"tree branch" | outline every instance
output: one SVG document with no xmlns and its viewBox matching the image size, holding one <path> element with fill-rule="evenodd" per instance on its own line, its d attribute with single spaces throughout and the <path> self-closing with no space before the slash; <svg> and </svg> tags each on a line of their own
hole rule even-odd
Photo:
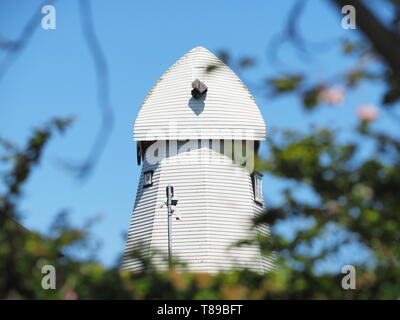
<svg viewBox="0 0 400 320">
<path fill-rule="evenodd" d="M 340 8 L 346 5 L 351 5 L 355 7 L 356 11 L 356 21 L 357 25 L 361 30 L 363 34 L 367 37 L 379 55 L 383 58 L 394 74 L 400 78 L 400 36 L 386 27 L 365 5 L 362 0 L 330 0 Z"/>
</svg>

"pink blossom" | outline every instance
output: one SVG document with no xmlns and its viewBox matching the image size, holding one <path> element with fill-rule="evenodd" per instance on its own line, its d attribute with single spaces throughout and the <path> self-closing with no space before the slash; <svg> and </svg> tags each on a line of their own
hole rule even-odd
<svg viewBox="0 0 400 320">
<path fill-rule="evenodd" d="M 335 105 L 337 105 L 343 102 L 344 98 L 344 89 L 337 87 L 333 87 L 331 88 L 327 88 L 322 90 L 320 94 L 320 99 L 324 102 L 328 104 Z"/>
<path fill-rule="evenodd" d="M 363 121 L 373 121 L 377 119 L 378 118 L 379 110 L 374 106 L 370 104 L 366 104 L 361 106 L 360 106 L 357 111 L 358 118 Z"/>
</svg>

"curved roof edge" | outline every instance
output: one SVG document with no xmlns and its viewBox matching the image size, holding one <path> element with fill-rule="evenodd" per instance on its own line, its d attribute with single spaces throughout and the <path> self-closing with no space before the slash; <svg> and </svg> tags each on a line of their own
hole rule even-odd
<svg viewBox="0 0 400 320">
<path fill-rule="evenodd" d="M 150 91 L 143 103 L 136 119 L 134 129 L 134 139 L 138 141 L 167 140 L 212 139 L 255 140 L 266 140 L 266 126 L 260 111 L 254 99 L 245 85 L 234 72 L 212 53 L 203 47 L 196 47 L 188 52 L 165 72 Z M 207 84 L 208 90 L 204 98 L 195 99 L 191 96 L 192 82 L 197 79 Z"/>
</svg>

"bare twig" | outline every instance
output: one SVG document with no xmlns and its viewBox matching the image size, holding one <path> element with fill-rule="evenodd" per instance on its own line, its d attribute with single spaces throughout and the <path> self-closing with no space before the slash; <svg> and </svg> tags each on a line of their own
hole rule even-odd
<svg viewBox="0 0 400 320">
<path fill-rule="evenodd" d="M 363 33 L 370 41 L 379 55 L 384 59 L 395 75 L 400 78 L 400 35 L 397 33 L 390 30 L 372 13 L 362 1 L 358 0 L 330 0 L 340 8 L 346 5 L 351 5 L 355 7 L 356 11 L 356 19 L 357 26 L 361 29 Z"/>
<path fill-rule="evenodd" d="M 19 38 L 15 41 L 6 40 L 2 37 L 0 48 L 4 50 L 8 51 L 3 61 L 0 65 L 0 81 L 12 65 L 15 62 L 19 55 L 26 46 L 33 35 L 38 25 L 40 25 L 41 13 L 41 9 L 44 5 L 48 5 L 53 4 L 56 0 L 44 0 L 39 7 L 35 10 L 33 14 L 25 26 Z"/>
<path fill-rule="evenodd" d="M 273 65 L 277 63 L 282 64 L 278 56 L 279 51 L 282 45 L 286 43 L 291 43 L 297 51 L 300 58 L 304 60 L 309 61 L 312 57 L 309 53 L 310 47 L 315 48 L 319 51 L 329 48 L 334 43 L 333 39 L 327 39 L 323 41 L 313 42 L 304 39 L 299 31 L 300 18 L 306 8 L 307 0 L 298 0 L 289 11 L 287 19 L 285 19 L 287 22 L 281 32 L 273 37 L 268 46 L 267 54 Z"/>
<path fill-rule="evenodd" d="M 101 115 L 101 125 L 94 142 L 87 157 L 82 164 L 76 165 L 63 163 L 68 168 L 76 171 L 79 177 L 83 178 L 88 176 L 105 148 L 108 139 L 111 133 L 113 127 L 114 117 L 110 100 L 109 75 L 107 63 L 106 59 L 96 34 L 92 16 L 91 6 L 89 0 L 79 0 L 81 24 L 85 40 L 94 62 L 96 74 L 97 88 L 97 95 L 98 105 Z"/>
<path fill-rule="evenodd" d="M 81 165 L 72 165 L 64 162 L 65 166 L 78 172 L 78 176 L 85 177 L 90 173 L 104 149 L 113 127 L 113 114 L 110 100 L 108 68 L 104 54 L 97 37 L 93 23 L 90 2 L 87 0 L 79 0 L 81 21 L 82 28 L 84 37 L 95 64 L 97 87 L 97 97 L 99 109 L 101 113 L 101 126 L 93 144 L 87 157 Z M 35 11 L 25 26 L 19 38 L 14 41 L 10 40 L 3 36 L 0 37 L 0 49 L 6 51 L 6 55 L 0 66 L 0 80 L 1 80 L 31 39 L 38 25 L 40 25 L 41 14 L 41 8 L 45 5 L 53 4 L 56 0 L 44 0 L 41 4 Z"/>
</svg>

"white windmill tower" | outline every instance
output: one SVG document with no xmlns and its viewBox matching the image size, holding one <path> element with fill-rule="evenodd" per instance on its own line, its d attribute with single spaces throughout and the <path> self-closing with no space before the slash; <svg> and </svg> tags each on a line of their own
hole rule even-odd
<svg viewBox="0 0 400 320">
<path fill-rule="evenodd" d="M 258 246 L 232 247 L 233 243 L 251 237 L 253 232 L 270 233 L 267 227 L 257 231 L 251 229 L 253 217 L 263 212 L 262 177 L 252 170 L 252 149 L 257 152 L 259 144 L 266 136 L 265 124 L 257 105 L 248 90 L 235 73 L 213 54 L 203 47 L 196 47 L 188 52 L 164 74 L 149 93 L 140 110 L 134 126 L 134 138 L 137 142 L 138 164 L 142 163 L 142 170 L 122 264 L 123 269 L 136 270 L 141 268 L 141 263 L 129 254 L 139 246 L 149 252 L 153 250 L 168 252 L 168 238 L 172 239 L 172 255 L 186 263 L 189 271 L 212 273 L 237 267 L 244 267 L 257 271 L 269 269 L 272 265 L 271 259 L 260 254 Z M 170 184 L 174 189 L 174 197 L 178 199 L 175 212 L 172 217 L 172 231 L 168 226 L 166 188 Z M 244 143 L 251 148 L 243 155 L 246 149 L 232 156 L 231 150 L 241 150 Z M 166 268 L 166 262 L 162 260 L 155 260 L 159 267 Z"/>
</svg>

